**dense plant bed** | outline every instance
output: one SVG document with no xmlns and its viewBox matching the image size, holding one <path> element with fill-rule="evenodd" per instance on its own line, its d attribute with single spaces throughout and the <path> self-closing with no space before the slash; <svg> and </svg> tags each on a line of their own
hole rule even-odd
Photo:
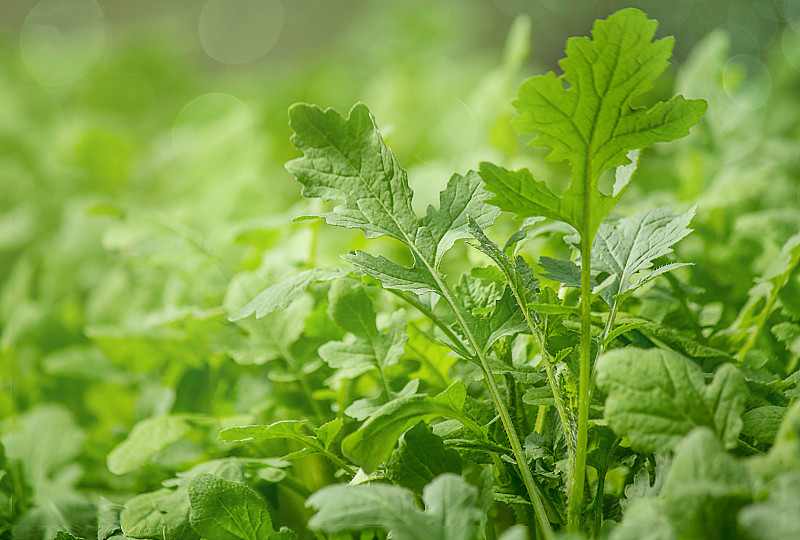
<svg viewBox="0 0 800 540">
<path fill-rule="evenodd" d="M 365 104 L 356 104 L 347 114 L 302 103 L 290 108 L 291 141 L 301 155 L 285 165 L 310 200 L 272 224 L 238 224 L 209 239 L 175 222 L 97 203 L 91 211 L 118 221 L 104 234 L 107 248 L 140 250 L 145 264 L 126 266 L 89 305 L 97 311 L 124 297 L 127 284 L 156 283 L 149 264 L 176 268 L 170 303 L 123 328 L 97 321 L 83 329 L 88 341 L 52 352 L 41 364 L 46 371 L 92 381 L 61 404 L 31 404 L 7 426 L 2 461 L 2 537 L 74 539 L 248 540 L 305 538 L 484 539 L 800 539 L 800 210 L 796 128 L 786 127 L 774 139 L 746 140 L 736 128 L 754 112 L 722 99 L 708 79 L 725 47 L 712 35 L 683 69 L 680 95 L 648 94 L 669 64 L 673 38 L 655 39 L 657 23 L 633 8 L 596 21 L 591 36 L 568 39 L 560 76 L 551 72 L 524 80 L 515 101 L 513 127 L 546 151 L 509 156 L 510 168 L 484 161 L 473 171 L 454 173 L 424 215 L 414 209 L 419 199 Z M 3 352 L 23 370 L 37 369 L 34 350 L 20 340 Z M 92 429 L 105 446 L 80 450 L 85 435 L 73 419 L 106 414 Z M 79 486 L 81 451 L 105 461 L 108 471 L 87 471 Z M 47 389 L 24 388 L 28 400 L 49 402 Z M 177 249 L 164 229 L 183 239 Z"/>
</svg>

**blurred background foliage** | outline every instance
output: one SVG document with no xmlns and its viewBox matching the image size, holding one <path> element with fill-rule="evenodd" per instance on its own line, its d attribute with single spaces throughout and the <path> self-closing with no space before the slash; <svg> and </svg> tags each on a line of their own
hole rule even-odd
<svg viewBox="0 0 800 540">
<path fill-rule="evenodd" d="M 213 442 L 220 424 L 197 422 L 143 474 L 115 476 L 106 469 L 106 457 L 136 422 L 160 414 L 203 414 L 209 417 L 294 418 L 309 405 L 291 384 L 309 377 L 322 388 L 316 347 L 342 335 L 327 319 L 325 300 L 298 307 L 310 330 L 287 328 L 290 342 L 258 346 L 297 357 L 299 365 L 267 366 L 273 358 L 247 356 L 258 329 L 231 326 L 224 318 L 271 282 L 312 265 L 338 265 L 338 254 L 361 246 L 363 237 L 291 220 L 316 209 L 300 201 L 298 186 L 282 166 L 297 154 L 290 144 L 286 110 L 294 102 L 305 101 L 346 111 L 357 101 L 367 102 L 400 163 L 408 167 L 418 212 L 432 202 L 453 171 L 464 172 L 486 159 L 511 167 L 532 166 L 556 186 L 563 185 L 563 166 L 548 164 L 511 129 L 511 101 L 524 77 L 556 69 L 567 36 L 588 34 L 593 21 L 623 7 L 637 6 L 659 21 L 659 34 L 677 36 L 673 66 L 647 100 L 677 92 L 709 100 L 709 113 L 691 138 L 648 152 L 621 211 L 663 203 L 678 208 L 699 204 L 694 234 L 680 245 L 679 257 L 697 263 L 683 274 L 690 284 L 688 308 L 715 305 L 702 319 L 718 330 L 733 323 L 756 277 L 763 274 L 800 222 L 800 0 L 631 1 L 525 0 L 138 0 L 4 0 L 0 5 L 0 399 L 5 451 L 23 464 L 3 461 L 0 488 L 4 498 L 16 490 L 16 526 L 45 538 L 63 518 L 44 503 L 55 500 L 76 515 L 91 514 L 96 496 L 153 489 L 174 471 L 226 452 Z M 528 244 L 531 255 L 567 253 L 559 237 L 544 234 Z M 663 296 L 642 300 L 642 312 L 653 318 L 676 317 Z M 463 248 L 446 264 L 466 269 L 481 257 Z M 432 386 L 446 382 L 446 368 L 426 382 Z M 10 530 L 12 518 L 4 515 L 0 531 Z M 15 474 L 28 480 L 8 484 Z"/>
</svg>

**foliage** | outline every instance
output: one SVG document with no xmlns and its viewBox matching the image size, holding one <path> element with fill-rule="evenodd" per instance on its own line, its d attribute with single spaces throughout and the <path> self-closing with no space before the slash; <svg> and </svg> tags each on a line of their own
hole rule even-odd
<svg viewBox="0 0 800 540">
<path fill-rule="evenodd" d="M 57 126 L 56 110 L 34 117 L 27 136 L 1 133 L 19 148 L 0 167 L 2 175 L 35 180 L 41 194 L 0 220 L 0 246 L 13 264 L 3 269 L 0 302 L 2 372 L 8 379 L 0 448 L 0 538 L 44 540 L 377 538 L 520 539 L 774 539 L 800 536 L 800 404 L 800 223 L 797 156 L 796 74 L 778 80 L 767 106 L 749 108 L 730 87 L 725 35 L 714 32 L 698 45 L 679 71 L 676 97 L 658 77 L 667 71 L 673 39 L 654 39 L 658 25 L 639 10 L 625 9 L 595 23 L 591 36 L 568 39 L 561 70 L 524 80 L 514 103 L 519 116 L 511 122 L 502 89 L 514 81 L 527 53 L 529 22 L 519 18 L 510 35 L 503 70 L 489 75 L 475 100 L 487 138 L 478 149 L 426 138 L 428 147 L 410 144 L 411 133 L 386 133 L 363 102 L 344 113 L 303 103 L 289 107 L 292 150 L 277 130 L 272 104 L 296 99 L 298 84 L 268 90 L 262 127 L 243 122 L 230 102 L 186 132 L 171 126 L 174 141 L 203 129 L 211 142 L 194 152 L 176 142 L 174 162 L 163 156 L 161 139 L 146 131 L 160 119 L 127 117 L 149 135 L 136 138 L 108 127 L 76 126 L 77 140 Z M 285 159 L 306 200 L 298 202 L 290 181 L 263 184 Z M 252 134 L 269 156 L 244 151 L 230 130 Z M 98 81 L 69 95 L 88 104 L 107 89 Z M 474 170 L 430 180 L 432 171 L 472 166 L 489 158 Z M 510 128 L 529 135 L 546 153 L 525 149 Z M 42 140 L 76 160 L 62 169 Z M 9 95 L 11 104 L 36 105 L 31 95 Z M 402 111 L 421 123 L 431 112 Z M 185 198 L 176 197 L 180 184 L 194 187 Z M 6 239 L 13 224 L 24 241 Z"/>
</svg>

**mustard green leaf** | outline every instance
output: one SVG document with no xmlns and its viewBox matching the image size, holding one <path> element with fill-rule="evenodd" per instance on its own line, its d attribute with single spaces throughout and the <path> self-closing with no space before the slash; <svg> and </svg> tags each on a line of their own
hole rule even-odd
<svg viewBox="0 0 800 540">
<path fill-rule="evenodd" d="M 640 212 L 631 217 L 623 218 L 611 224 L 600 224 L 592 248 L 592 267 L 594 271 L 607 272 L 616 279 L 601 295 L 610 305 L 614 299 L 621 301 L 636 289 L 659 275 L 690 263 L 675 263 L 652 269 L 654 259 L 672 253 L 672 246 L 691 232 L 688 226 L 695 212 L 695 207 L 683 214 L 674 216 L 668 208 L 658 208 Z M 633 277 L 639 272 L 653 269 L 649 273 L 634 282 Z"/>
<path fill-rule="evenodd" d="M 441 474 L 448 473 L 460 474 L 462 469 L 461 458 L 456 450 L 445 448 L 442 438 L 434 434 L 424 423 L 420 422 L 401 436 L 397 447 L 392 453 L 386 465 L 386 472 L 387 478 L 396 484 L 409 489 L 416 493 L 421 493 L 425 485 Z"/>
<path fill-rule="evenodd" d="M 190 519 L 191 527 L 204 538 L 213 538 L 217 540 L 268 540 L 275 537 L 276 533 L 273 528 L 266 502 L 251 488 L 244 483 L 229 481 L 211 474 L 204 473 L 193 476 L 189 482 L 188 488 L 190 504 Z"/>
<path fill-rule="evenodd" d="M 132 538 L 177 540 L 181 539 L 192 540 L 200 537 L 190 527 L 189 517 L 190 505 L 187 486 L 182 486 L 174 490 L 163 488 L 156 491 L 135 496 L 126 502 L 120 514 L 120 524 L 124 535 Z"/>
<path fill-rule="evenodd" d="M 711 384 L 705 385 L 705 375 L 696 364 L 676 352 L 667 350 L 626 348 L 614 350 L 601 356 L 597 364 L 597 384 L 607 395 L 605 406 L 605 418 L 615 432 L 628 437 L 633 448 L 644 452 L 665 451 L 672 449 L 695 426 L 706 426 L 714 430 L 727 447 L 735 447 L 738 434 L 742 426 L 741 418 L 749 392 L 742 374 L 731 364 L 723 365 L 717 372 Z"/>
<path fill-rule="evenodd" d="M 128 473 L 138 469 L 148 463 L 152 456 L 183 437 L 192 427 L 186 416 L 174 415 L 163 415 L 149 418 L 141 421 L 134 426 L 125 441 L 116 446 L 107 456 L 107 466 L 112 473 L 119 475 Z"/>
<path fill-rule="evenodd" d="M 317 283 L 331 280 L 347 275 L 347 270 L 335 267 L 322 267 L 307 270 L 297 275 L 269 286 L 241 309 L 229 317 L 230 321 L 234 322 L 255 314 L 256 318 L 261 318 L 278 309 L 284 309 L 302 295 L 312 283 Z"/>
<path fill-rule="evenodd" d="M 401 434 L 417 422 L 438 417 L 445 417 L 463 420 L 465 417 L 462 409 L 466 398 L 466 389 L 463 383 L 459 382 L 453 384 L 441 393 L 433 397 L 419 394 L 397 398 L 380 407 L 366 420 L 358 430 L 345 437 L 341 446 L 342 452 L 348 459 L 362 467 L 365 471 L 370 472 L 388 459 Z"/>
<path fill-rule="evenodd" d="M 475 538 L 479 531 L 479 525 L 482 512 L 478 506 L 478 490 L 459 476 L 452 474 L 442 474 L 424 488 L 422 498 L 425 510 L 417 509 L 412 493 L 404 488 L 382 484 L 360 485 L 339 485 L 323 488 L 309 497 L 307 504 L 318 510 L 309 522 L 311 528 L 330 533 L 371 528 L 380 528 L 389 532 L 389 536 L 397 540 L 470 540 Z"/>
<path fill-rule="evenodd" d="M 777 478 L 770 487 L 769 495 L 766 500 L 746 506 L 741 510 L 737 516 L 739 527 L 751 540 L 768 540 L 800 537 L 800 471 L 791 471 Z"/>
<path fill-rule="evenodd" d="M 514 124 L 520 131 L 535 134 L 532 145 L 550 148 L 549 161 L 569 161 L 571 168 L 571 182 L 560 198 L 541 181 L 536 181 L 527 169 L 515 172 L 482 163 L 480 173 L 487 187 L 495 196 L 490 202 L 521 217 L 540 215 L 568 223 L 591 238 L 599 225 L 624 192 L 630 173 L 623 169 L 611 195 L 602 194 L 597 187 L 600 174 L 608 168 L 623 166 L 636 160 L 633 151 L 686 136 L 705 112 L 706 104 L 701 100 L 685 100 L 681 95 L 646 108 L 631 108 L 631 99 L 648 91 L 661 73 L 667 68 L 674 42 L 671 37 L 653 41 L 657 25 L 638 9 L 624 9 L 595 22 L 591 37 L 575 37 L 567 41 L 566 56 L 559 64 L 563 71 L 562 77 L 552 72 L 525 80 L 514 103 L 520 115 Z"/>
<path fill-rule="evenodd" d="M 469 215 L 484 226 L 492 224 L 500 212 L 484 202 L 490 194 L 483 189 L 480 177 L 474 172 L 453 175 L 440 195 L 439 208 L 429 207 L 425 216 L 419 219 L 411 207 L 412 192 L 409 187 L 406 171 L 401 168 L 382 139 L 374 119 L 364 104 L 356 104 L 345 118 L 331 108 L 325 110 L 306 104 L 296 104 L 289 110 L 290 124 L 294 132 L 292 142 L 305 155 L 287 163 L 287 168 L 303 185 L 303 196 L 344 202 L 323 216 L 328 224 L 362 229 L 368 239 L 384 235 L 400 240 L 410 249 L 414 262 L 412 267 L 404 267 L 386 259 L 359 252 L 344 256 L 346 260 L 380 281 L 386 287 L 415 293 L 440 292 L 436 279 L 432 276 L 444 255 L 458 239 L 469 237 L 466 228 Z"/>
</svg>

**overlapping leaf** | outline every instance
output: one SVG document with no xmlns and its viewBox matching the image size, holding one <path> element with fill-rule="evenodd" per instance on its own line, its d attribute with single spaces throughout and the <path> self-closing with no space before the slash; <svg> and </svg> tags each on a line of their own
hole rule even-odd
<svg viewBox="0 0 800 540">
<path fill-rule="evenodd" d="M 458 476 L 451 474 L 443 474 L 425 487 L 422 497 L 425 507 L 424 511 L 418 509 L 411 492 L 403 488 L 382 484 L 347 486 L 330 486 L 316 492 L 308 500 L 308 504 L 318 510 L 308 523 L 312 528 L 331 533 L 340 531 L 355 530 L 375 527 L 390 531 L 390 537 L 399 540 L 462 540 L 474 538 L 478 531 L 482 512 L 479 506 L 477 489 Z"/>
<path fill-rule="evenodd" d="M 682 215 L 673 215 L 668 208 L 658 208 L 640 212 L 630 217 L 623 218 L 613 223 L 602 223 L 598 229 L 592 247 L 592 271 L 595 276 L 605 272 L 609 277 L 602 281 L 600 295 L 609 305 L 622 301 L 638 288 L 660 275 L 689 263 L 671 263 L 654 269 L 634 282 L 632 278 L 638 273 L 653 268 L 654 260 L 672 252 L 672 246 L 691 232 L 688 226 L 694 214 L 694 207 Z M 572 262 L 542 257 L 541 264 L 548 273 L 543 276 L 562 282 L 567 286 L 580 287 L 580 268 Z"/>
</svg>

